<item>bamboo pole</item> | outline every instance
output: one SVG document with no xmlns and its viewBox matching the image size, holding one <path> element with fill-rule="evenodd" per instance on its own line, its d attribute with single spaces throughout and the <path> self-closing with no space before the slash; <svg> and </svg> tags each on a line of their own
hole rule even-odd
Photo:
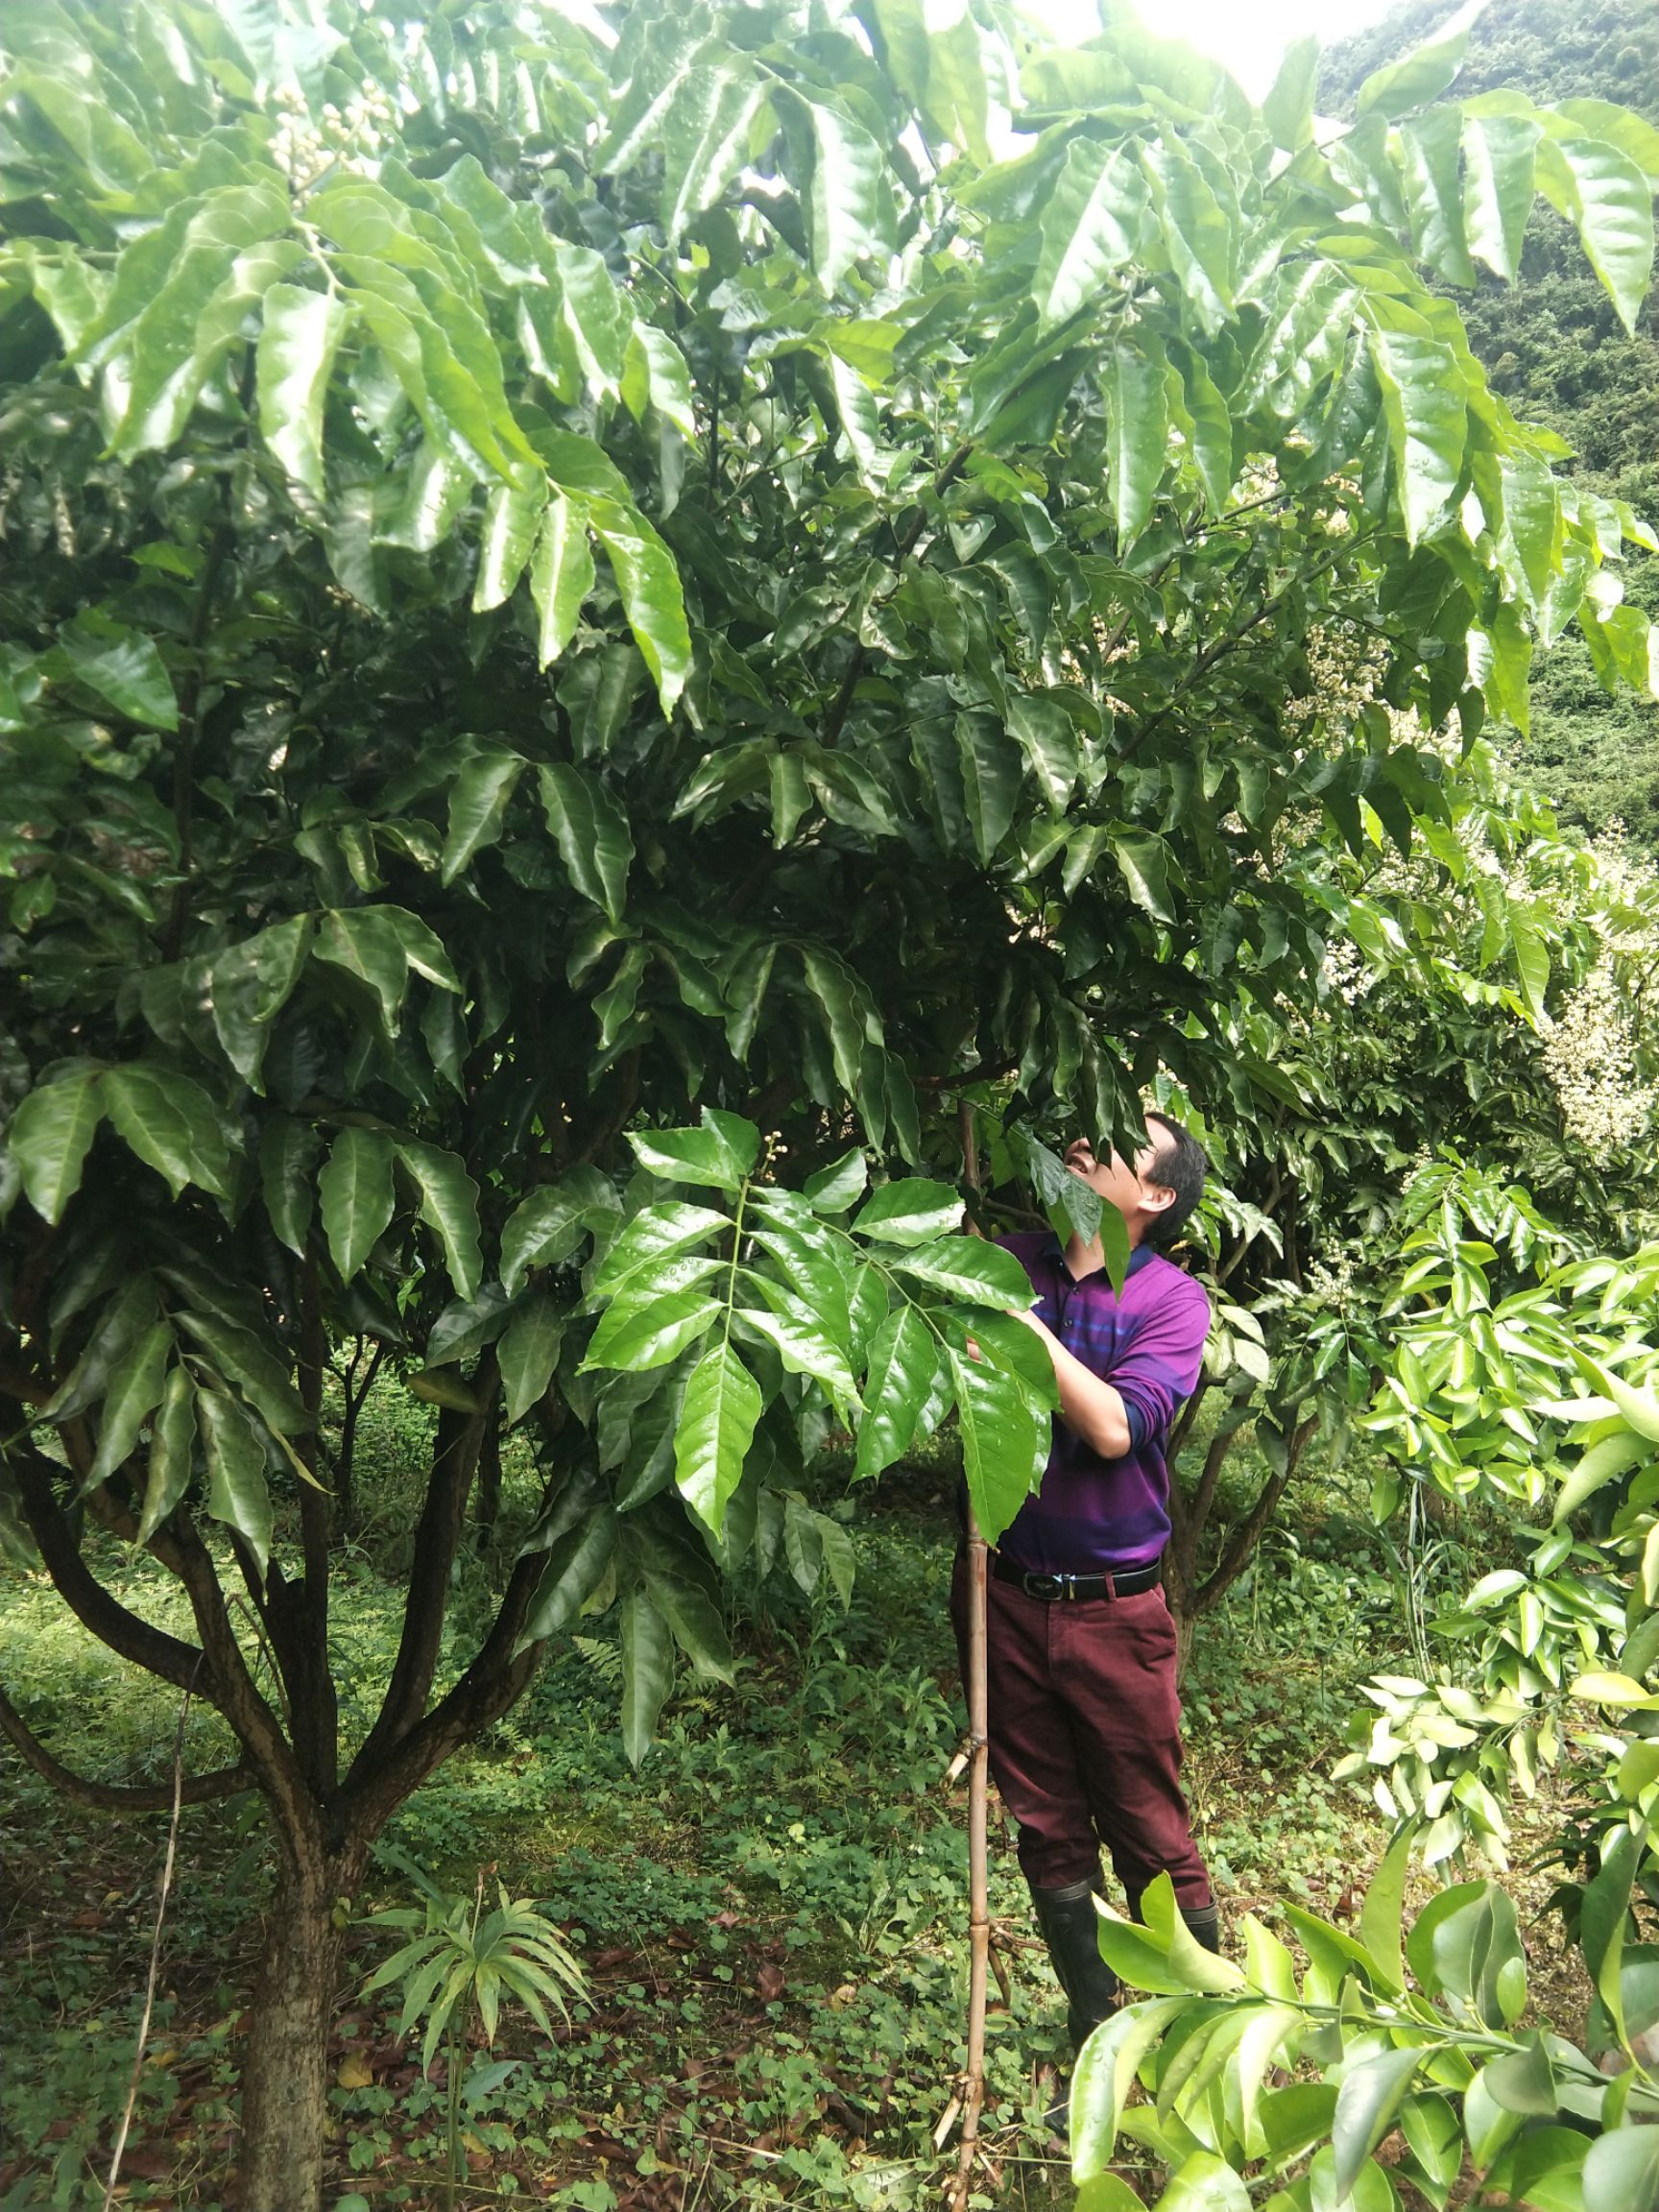
<svg viewBox="0 0 1659 2212">
<path fill-rule="evenodd" d="M 970 1506 L 968 1547 L 968 1700 L 971 1745 L 969 1824 L 971 1972 L 966 2066 L 962 2090 L 962 2128 L 952 2201 L 959 2211 L 967 2203 L 984 2092 L 984 2054 L 990 1955 L 988 1890 L 987 1594 L 988 1548 Z"/>
<path fill-rule="evenodd" d="M 956 2212 L 964 2212 L 969 2195 L 984 2093 L 984 2054 L 990 1958 L 990 1923 L 988 1900 L 988 1548 L 971 1503 L 968 1509 L 968 1659 L 966 1690 L 969 1723 L 969 1843 L 971 1967 L 966 2065 L 960 2091 L 962 2128 L 951 2201 Z M 974 1105 L 965 1098 L 959 1104 L 958 1119 L 965 1180 L 975 1192 L 980 1187 Z"/>
</svg>

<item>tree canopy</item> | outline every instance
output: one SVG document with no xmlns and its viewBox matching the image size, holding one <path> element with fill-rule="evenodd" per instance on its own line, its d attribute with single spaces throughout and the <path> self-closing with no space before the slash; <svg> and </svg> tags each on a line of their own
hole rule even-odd
<svg viewBox="0 0 1659 2212">
<path fill-rule="evenodd" d="M 788 1476 L 835 1409 L 874 1469 L 902 1419 L 1002 1392 L 977 1491 L 991 1524 L 1041 1463 L 1020 1357 L 923 1370 L 810 1194 L 902 1164 L 946 1177 L 901 1249 L 942 1234 L 979 1101 L 1016 1131 L 1133 1132 L 1141 1086 L 1162 1073 L 1215 1107 L 1285 1098 L 1263 1015 L 1317 1001 L 1329 941 L 1363 912 L 1344 857 L 1434 841 L 1453 820 L 1438 729 L 1472 744 L 1489 713 L 1525 725 L 1531 655 L 1575 623 L 1609 681 L 1653 685 L 1648 621 L 1621 598 L 1623 548 L 1653 541 L 1628 506 L 1553 474 L 1564 448 L 1494 392 L 1437 277 L 1510 276 L 1537 191 L 1562 208 L 1626 327 L 1648 281 L 1659 135 L 1623 111 L 1449 100 L 1457 37 L 1373 75 L 1345 133 L 1314 132 L 1315 50 L 1297 48 L 1260 111 L 1220 70 L 1113 9 L 1100 37 L 1062 54 L 992 8 L 627 7 L 605 34 L 513 7 L 96 5 L 22 0 L 4 24 L 0 375 L 9 461 L 0 678 L 0 864 L 8 879 L 2 1502 L 83 1622 L 128 1657 L 219 1705 L 244 1759 L 203 1789 L 258 1785 L 276 1821 L 285 1882 L 248 2078 L 249 2159 L 262 2204 L 312 2204 L 331 1911 L 398 1797 L 512 1699 L 574 1605 L 613 1590 L 623 1606 L 639 1748 L 673 1642 L 718 1666 L 696 1593 L 789 1527 Z M 327 1623 L 350 1410 L 330 1353 L 362 1345 L 439 1410 L 397 1666 L 364 1742 L 341 1744 Z M 546 1507 L 459 1676 L 439 1681 L 443 1623 L 473 1479 L 514 1422 L 535 1428 Z M 150 1548 L 188 1594 L 195 1645 L 137 1621 L 85 1561 L 86 1517 Z M 743 1192 L 762 1166 L 783 1191 L 755 1282 L 710 1296 L 709 1236 L 735 1285 L 745 1220 L 689 1235 L 674 1181 Z M 984 1266 L 894 1262 L 941 1316 L 1015 1298 Z M 1529 898 L 1497 886 L 1487 925 L 1528 990 Z M 282 1697 L 257 1688 L 231 1624 L 235 1588 L 270 1641 Z M 1074 1205 L 1068 1180 L 1025 1143 L 1039 1196 Z M 652 1262 L 632 1311 L 616 1250 Z"/>
</svg>

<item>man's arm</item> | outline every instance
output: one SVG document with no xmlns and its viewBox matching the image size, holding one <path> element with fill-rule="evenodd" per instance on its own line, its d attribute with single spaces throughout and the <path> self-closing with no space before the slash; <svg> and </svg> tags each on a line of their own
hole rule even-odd
<svg viewBox="0 0 1659 2212">
<path fill-rule="evenodd" d="M 1124 1401 L 1117 1389 L 1094 1374 L 1064 1345 L 1034 1312 L 1026 1311 L 1016 1315 L 1046 1344 L 1052 1361 L 1061 1401 L 1061 1416 L 1070 1430 L 1104 1458 L 1118 1458 L 1129 1452 L 1133 1438 Z"/>
</svg>

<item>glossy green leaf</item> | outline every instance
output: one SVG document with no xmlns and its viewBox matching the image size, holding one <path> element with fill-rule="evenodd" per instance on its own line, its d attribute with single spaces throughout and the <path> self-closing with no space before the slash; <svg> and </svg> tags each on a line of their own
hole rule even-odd
<svg viewBox="0 0 1659 2212">
<path fill-rule="evenodd" d="M 728 1503 L 740 1479 L 762 1406 L 759 1389 L 729 1343 L 723 1341 L 705 1354 L 688 1379 L 674 1444 L 675 1479 L 680 1492 L 699 1519 L 718 1536 L 723 1530 Z"/>
<path fill-rule="evenodd" d="M 868 1184 L 868 1166 L 862 1150 L 854 1149 L 826 1167 L 806 1177 L 802 1187 L 804 1195 L 816 1213 L 835 1215 L 848 1210 L 863 1195 Z"/>
<path fill-rule="evenodd" d="M 615 1552 L 616 1520 L 608 1503 L 589 1510 L 551 1543 L 545 1568 L 530 1604 L 517 1651 L 570 1628 L 604 1580 Z"/>
<path fill-rule="evenodd" d="M 35 1209 L 48 1223 L 57 1223 L 81 1183 L 86 1155 L 105 1108 L 98 1070 L 80 1068 L 29 1093 L 17 1107 L 7 1132 L 9 1150 L 19 1171 L 25 1192 Z"/>
<path fill-rule="evenodd" d="M 139 1336 L 112 1368 L 100 1414 L 97 1450 L 87 1480 L 88 1486 L 103 1483 L 127 1460 L 136 1445 L 143 1424 L 161 1400 L 167 1368 L 175 1345 L 171 1325 L 160 1320 Z"/>
<path fill-rule="evenodd" d="M 180 1311 L 180 1323 L 204 1349 L 222 1379 L 234 1385 L 277 1437 L 306 1430 L 312 1425 L 309 1413 L 294 1388 L 286 1357 L 280 1358 L 255 1332 L 219 1314 L 194 1310 Z"/>
<path fill-rule="evenodd" d="M 310 916 L 301 915 L 262 930 L 216 954 L 206 972 L 206 995 L 214 1030 L 229 1063 L 255 1093 L 263 1091 L 263 1067 L 276 1020 L 296 988 L 310 950 L 314 927 Z"/>
<path fill-rule="evenodd" d="M 620 1610 L 622 1663 L 621 1722 L 624 1747 L 631 1764 L 637 1767 L 645 1757 L 655 1734 L 658 1719 L 672 1686 L 674 1662 L 672 1630 L 645 1590 L 634 1590 L 623 1599 Z"/>
<path fill-rule="evenodd" d="M 1276 145 L 1286 152 L 1296 153 L 1312 139 L 1315 90 L 1320 62 L 1320 41 L 1311 34 L 1294 40 L 1286 47 L 1273 82 L 1262 103 L 1262 113 Z"/>
<path fill-rule="evenodd" d="M 483 612 L 502 604 L 513 592 L 540 538 L 548 495 L 544 484 L 524 488 L 510 483 L 497 485 L 491 493 L 482 532 L 472 603 L 475 612 Z"/>
<path fill-rule="evenodd" d="M 907 1249 L 895 1254 L 889 1263 L 897 1270 L 966 1304 L 984 1305 L 1006 1310 L 1026 1311 L 1034 1302 L 1030 1282 L 1021 1262 L 1012 1253 L 977 1238 L 955 1238 Z"/>
<path fill-rule="evenodd" d="M 313 957 L 343 972 L 373 996 L 384 1032 L 396 1037 L 408 980 L 409 956 L 398 926 L 389 912 L 376 906 L 329 911 L 321 918 Z"/>
<path fill-rule="evenodd" d="M 669 1292 L 659 1297 L 646 1288 L 629 1288 L 606 1309 L 592 1338 L 583 1364 L 586 1369 L 615 1368 L 634 1373 L 668 1363 L 704 1334 L 721 1306 L 718 1301 L 693 1291 Z"/>
<path fill-rule="evenodd" d="M 1659 2128 L 1625 2126 L 1605 2133 L 1590 2147 L 1584 2162 L 1582 2177 L 1584 2212 L 1659 2212 Z"/>
<path fill-rule="evenodd" d="M 526 764 L 520 754 L 493 750 L 470 754 L 463 762 L 449 792 L 447 830 L 441 866 L 441 880 L 446 887 L 468 868 L 479 851 L 500 841 L 506 809 Z"/>
<path fill-rule="evenodd" d="M 1108 278 L 1135 256 L 1148 199 L 1145 180 L 1127 151 L 1082 137 L 1072 140 L 1040 221 L 1038 262 L 1031 291 L 1044 326 L 1064 323 L 1086 306 L 1103 304 Z"/>
<path fill-rule="evenodd" d="M 1627 333 L 1634 334 L 1639 312 L 1650 282 L 1655 248 L 1652 192 L 1646 177 L 1630 156 L 1602 139 L 1574 137 L 1543 138 L 1536 151 L 1538 183 L 1552 204 L 1575 226 L 1586 254 L 1614 303 Z"/>
<path fill-rule="evenodd" d="M 501 1237 L 501 1281 L 511 1294 L 518 1289 L 529 1267 L 560 1265 L 574 1255 L 592 1226 L 593 1195 L 578 1184 L 563 1183 L 535 1191 L 521 1202 L 509 1218 Z"/>
<path fill-rule="evenodd" d="M 476 1295 L 482 1272 L 481 1239 L 477 1203 L 478 1188 L 458 1155 L 437 1145 L 399 1139 L 396 1153 L 420 1189 L 421 1218 L 439 1235 L 451 1285 L 458 1298 L 470 1299 Z"/>
<path fill-rule="evenodd" d="M 100 1084 L 104 1110 L 113 1127 L 134 1154 L 165 1178 L 175 1198 L 190 1184 L 222 1197 L 228 1190 L 230 1163 L 217 1111 L 207 1094 L 190 1078 L 150 1064 L 131 1062 L 107 1070 Z"/>
<path fill-rule="evenodd" d="M 1369 342 L 1372 360 L 1382 386 L 1395 469 L 1396 489 L 1408 540 L 1415 543 L 1438 517 L 1456 488 L 1462 467 L 1467 422 L 1461 376 L 1454 356 L 1413 315 L 1373 303 Z"/>
<path fill-rule="evenodd" d="M 874 1190 L 853 1225 L 859 1235 L 889 1244 L 913 1246 L 925 1244 L 961 1229 L 963 1211 L 961 1196 L 953 1186 L 917 1176 L 887 1183 Z"/>
<path fill-rule="evenodd" d="M 517 1308 L 497 1346 L 497 1358 L 505 1394 L 506 1421 L 511 1427 L 544 1398 L 557 1366 L 565 1322 L 565 1310 L 546 1293 L 534 1293 Z"/>
<path fill-rule="evenodd" d="M 148 637 L 105 620 L 97 630 L 83 636 L 74 631 L 65 632 L 61 640 L 76 683 L 93 691 L 119 714 L 142 726 L 170 732 L 178 730 L 178 703 L 169 675 L 155 642 Z"/>
<path fill-rule="evenodd" d="M 538 641 L 539 661 L 543 669 L 563 653 L 575 633 L 584 602 L 594 586 L 595 570 L 589 543 L 585 509 L 575 500 L 557 493 L 546 504 L 531 563 L 531 588 L 539 617 Z"/>
<path fill-rule="evenodd" d="M 998 1540 L 1040 1479 L 1049 1453 L 1050 1431 L 1047 1410 L 1037 1407 L 1018 1381 L 1001 1370 L 952 1351 L 949 1357 L 963 1447 L 964 1468 L 972 1507 L 981 1532 L 991 1544 Z"/>
<path fill-rule="evenodd" d="M 1009 831 L 1017 805 L 1022 776 L 1021 754 L 995 715 L 972 710 L 958 715 L 955 726 L 965 807 L 980 864 L 987 864 Z"/>
<path fill-rule="evenodd" d="M 1514 281 L 1519 265 L 1521 247 L 1535 193 L 1535 154 L 1542 127 L 1529 116 L 1495 114 L 1464 117 L 1462 131 L 1464 228 L 1470 252 L 1506 281 Z"/>
<path fill-rule="evenodd" d="M 1142 165 L 1149 180 L 1169 259 L 1205 329 L 1215 329 L 1232 311 L 1236 244 L 1235 222 L 1218 200 L 1207 175 L 1178 138 L 1171 136 L 1142 145 Z"/>
<path fill-rule="evenodd" d="M 1333 2130 L 1337 2195 L 1348 2197 L 1366 2159 L 1392 2125 L 1400 2104 L 1422 2064 L 1424 2054 L 1417 2048 L 1385 2051 L 1348 2068 L 1338 2088 Z"/>
<path fill-rule="evenodd" d="M 540 769 L 540 781 L 545 818 L 572 884 L 582 896 L 602 908 L 613 925 L 620 923 L 624 911 L 629 872 L 634 859 L 634 844 L 625 813 L 606 786 L 590 772 L 564 764 L 550 764 Z"/>
<path fill-rule="evenodd" d="M 675 1642 L 690 1660 L 699 1678 L 730 1684 L 734 1679 L 730 1644 L 719 1607 L 702 1585 L 678 1575 L 647 1572 L 647 1590 L 652 1602 L 667 1622 Z"/>
<path fill-rule="evenodd" d="M 793 91 L 787 98 L 789 109 L 805 123 L 801 136 L 807 150 L 804 176 L 796 175 L 805 218 L 810 268 L 822 292 L 831 295 L 856 262 L 874 255 L 883 266 L 895 248 L 891 195 L 881 150 L 863 126 L 840 108 Z"/>
<path fill-rule="evenodd" d="M 262 1574 L 268 1564 L 274 1518 L 267 1481 L 265 1447 L 256 1425 L 236 1400 L 216 1390 L 202 1388 L 196 1391 L 196 1405 L 205 1455 L 208 1477 L 206 1510 L 211 1517 L 228 1526 L 245 1543 Z"/>
<path fill-rule="evenodd" d="M 371 1251 L 392 1221 L 395 1205 L 393 1167 L 396 1155 L 391 1140 L 381 1131 L 349 1126 L 336 1137 L 317 1182 L 322 1225 L 334 1264 L 343 1282 L 349 1283 L 359 1273 Z"/>
<path fill-rule="evenodd" d="M 1109 483 L 1120 543 L 1127 546 L 1140 535 L 1150 518 L 1166 461 L 1168 434 L 1166 362 L 1149 335 L 1135 346 L 1120 346 L 1114 350 L 1106 380 L 1110 430 Z"/>
<path fill-rule="evenodd" d="M 858 1479 L 869 1479 L 902 1458 L 915 1439 L 919 1417 L 933 1392 L 940 1366 L 941 1348 L 933 1332 L 915 1309 L 907 1304 L 888 1315 L 872 1341 L 862 1394 L 865 1409 L 858 1425 L 854 1472 Z"/>
<path fill-rule="evenodd" d="M 751 1305 L 736 1309 L 739 1319 L 774 1346 L 788 1372 L 817 1379 L 841 1404 L 856 1403 L 857 1389 L 845 1353 L 832 1341 L 810 1308 L 769 1280 L 750 1275 L 746 1282 L 759 1286 L 768 1303 L 764 1310 Z"/>
<path fill-rule="evenodd" d="M 1400 60 L 1386 65 L 1370 74 L 1359 86 L 1356 106 L 1360 117 L 1373 112 L 1390 120 L 1405 115 L 1435 99 L 1454 84 L 1467 51 L 1470 29 L 1485 8 L 1486 0 L 1469 0 L 1428 38 Z"/>
<path fill-rule="evenodd" d="M 175 1365 L 168 1371 L 153 1427 L 147 1477 L 136 1542 L 145 1545 L 184 1497 L 192 1478 L 197 1430 L 194 1388 L 183 1365 Z"/>
<path fill-rule="evenodd" d="M 663 713 L 669 715 L 692 670 L 692 653 L 679 576 L 672 557 L 660 536 L 638 511 L 598 498 L 589 504 L 589 520 L 609 557 L 630 627 L 655 680 Z"/>
<path fill-rule="evenodd" d="M 316 1201 L 315 1171 L 322 1145 L 321 1134 L 311 1124 L 286 1115 L 271 1114 L 261 1129 L 259 1159 L 262 1195 L 271 1225 L 279 1241 L 296 1254 L 303 1256 Z"/>
<path fill-rule="evenodd" d="M 261 329 L 256 351 L 256 383 L 261 435 L 271 452 L 296 481 L 320 497 L 324 491 L 323 441 L 325 405 L 335 357 L 352 321 L 349 305 L 337 295 L 276 283 L 264 294 Z"/>
</svg>

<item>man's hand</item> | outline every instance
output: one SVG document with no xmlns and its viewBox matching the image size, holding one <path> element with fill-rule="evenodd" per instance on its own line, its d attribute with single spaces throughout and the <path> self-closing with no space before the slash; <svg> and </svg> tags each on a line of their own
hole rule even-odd
<svg viewBox="0 0 1659 2212">
<path fill-rule="evenodd" d="M 1049 1350 L 1061 1399 L 1061 1417 L 1069 1428 L 1108 1460 L 1126 1455 L 1133 1442 L 1123 1400 L 1118 1390 L 1098 1377 L 1070 1352 L 1033 1310 L 1026 1310 L 1014 1315 L 1043 1340 Z"/>
</svg>

